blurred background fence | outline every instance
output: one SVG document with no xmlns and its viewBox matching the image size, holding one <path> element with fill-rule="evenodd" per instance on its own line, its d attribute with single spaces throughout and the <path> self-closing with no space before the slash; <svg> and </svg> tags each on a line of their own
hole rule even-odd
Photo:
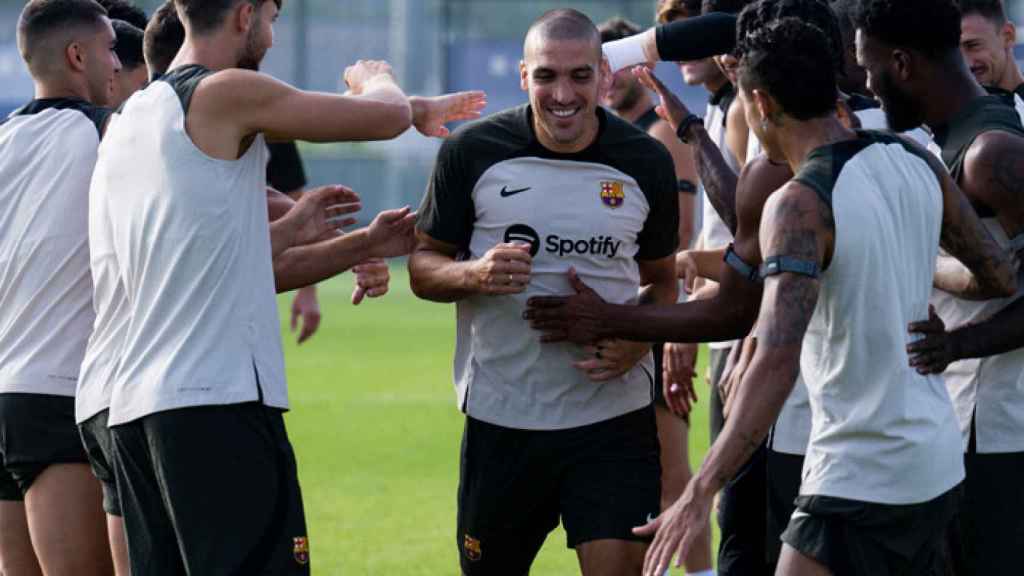
<svg viewBox="0 0 1024 576">
<path fill-rule="evenodd" d="M 518 63 L 521 57 L 522 38 L 531 21 L 547 10 L 558 7 L 573 7 L 584 11 L 597 23 L 614 16 L 624 16 L 644 26 L 653 24 L 654 0 L 287 0 L 275 30 L 275 45 L 264 63 L 264 71 L 302 88 L 325 91 L 339 91 L 341 73 L 347 65 L 361 58 L 386 59 L 393 64 L 404 88 L 411 94 L 431 95 L 454 90 L 481 89 L 489 92 L 488 114 L 526 101 L 518 82 Z M 366 216 L 384 208 L 419 202 L 439 143 L 410 132 L 395 142 L 324 145 L 300 145 L 311 184 L 345 183 L 363 194 Z M 4 115 L 32 97 L 32 86 L 15 46 L 15 23 L 23 3 L 19 0 L 0 0 L 0 114 Z M 707 96 L 701 88 L 683 87 L 676 67 L 664 64 L 658 73 L 696 109 L 702 110 Z M 1024 21 L 1022 2 L 1011 0 L 1011 9 L 1017 21 Z M 151 14 L 161 0 L 138 0 L 138 4 Z"/>
</svg>

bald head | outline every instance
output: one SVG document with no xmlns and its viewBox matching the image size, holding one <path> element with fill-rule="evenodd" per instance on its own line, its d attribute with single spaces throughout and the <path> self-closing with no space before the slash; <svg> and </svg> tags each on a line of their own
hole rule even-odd
<svg viewBox="0 0 1024 576">
<path fill-rule="evenodd" d="M 74 42 L 87 42 L 110 25 L 104 8 L 93 0 L 32 0 L 27 3 L 20 16 L 17 29 L 17 41 L 19 50 L 33 77 L 38 78 L 48 78 L 63 71 L 67 47 Z"/>
<path fill-rule="evenodd" d="M 596 55 L 600 60 L 601 54 L 601 35 L 593 21 L 583 13 L 572 9 L 557 9 L 546 13 L 533 23 L 527 33 L 524 45 L 524 56 L 528 61 L 538 49 L 546 43 L 552 41 L 569 41 L 588 42 L 592 44 Z"/>
</svg>

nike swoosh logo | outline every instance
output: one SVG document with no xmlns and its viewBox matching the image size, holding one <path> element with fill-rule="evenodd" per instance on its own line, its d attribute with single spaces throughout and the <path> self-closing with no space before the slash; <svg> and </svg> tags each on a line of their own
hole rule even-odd
<svg viewBox="0 0 1024 576">
<path fill-rule="evenodd" d="M 503 187 L 499 195 L 504 198 L 508 197 L 524 192 L 531 190 L 533 188 L 529 187 L 524 188 L 511 190 L 507 189 L 507 187 Z"/>
</svg>

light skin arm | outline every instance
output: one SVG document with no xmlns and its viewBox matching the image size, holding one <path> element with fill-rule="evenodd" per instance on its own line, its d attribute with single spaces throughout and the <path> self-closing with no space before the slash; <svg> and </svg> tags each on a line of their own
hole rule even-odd
<svg viewBox="0 0 1024 576">
<path fill-rule="evenodd" d="M 746 158 L 750 133 L 746 119 L 743 105 L 739 99 L 734 99 L 729 109 L 728 113 L 726 137 L 726 144 L 733 156 L 738 161 L 740 166 L 744 166 L 750 159 Z"/>
<path fill-rule="evenodd" d="M 707 522 L 713 504 L 714 494 L 726 484 L 758 448 L 776 419 L 792 389 L 799 371 L 799 360 L 803 339 L 817 303 L 820 281 L 804 276 L 787 273 L 766 279 L 758 322 L 758 345 L 750 366 L 737 391 L 732 414 L 719 438 L 711 448 L 700 470 L 688 485 L 682 497 L 655 521 L 635 531 L 642 535 L 656 535 L 648 551 L 643 574 L 653 576 L 663 574 L 677 555 L 681 558 L 688 551 Z M 831 215 L 812 191 L 798 184 L 791 184 L 771 198 L 766 206 L 760 244 L 763 253 L 772 256 L 783 255 L 817 262 L 821 266 L 825 266 L 832 239 Z"/>
<path fill-rule="evenodd" d="M 530 280 L 532 261 L 528 247 L 515 244 L 499 244 L 479 259 L 467 261 L 457 261 L 458 246 L 439 241 L 421 231 L 416 230 L 416 246 L 408 262 L 412 290 L 419 298 L 440 303 L 451 303 L 479 294 L 498 296 L 516 294 L 524 291 Z"/>
<path fill-rule="evenodd" d="M 659 120 L 649 129 L 649 134 L 660 142 L 668 149 L 673 160 L 677 180 L 690 182 L 696 185 L 698 178 L 693 153 L 690 146 L 682 143 L 675 134 L 670 124 L 663 120 Z M 694 233 L 695 194 L 679 191 L 679 245 L 681 249 L 685 249 L 691 245 Z"/>
</svg>

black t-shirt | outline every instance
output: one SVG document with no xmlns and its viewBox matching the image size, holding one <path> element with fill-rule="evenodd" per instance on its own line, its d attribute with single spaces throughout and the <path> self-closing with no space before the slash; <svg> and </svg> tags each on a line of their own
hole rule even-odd
<svg viewBox="0 0 1024 576">
<path fill-rule="evenodd" d="M 270 154 L 270 159 L 267 166 L 267 179 L 271 187 L 283 193 L 291 193 L 303 189 L 308 184 L 303 164 L 295 142 L 275 142 L 267 144 Z"/>
</svg>

